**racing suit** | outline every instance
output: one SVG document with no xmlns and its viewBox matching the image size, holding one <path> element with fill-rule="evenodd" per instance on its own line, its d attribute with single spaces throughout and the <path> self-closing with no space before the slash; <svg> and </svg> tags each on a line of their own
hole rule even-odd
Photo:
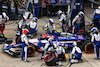
<svg viewBox="0 0 100 67">
<path fill-rule="evenodd" d="M 96 9 L 94 13 L 94 18 L 93 16 L 92 25 L 94 22 L 94 26 L 96 26 L 100 31 L 100 9 Z"/>
<path fill-rule="evenodd" d="M 66 29 L 66 15 L 65 14 L 61 14 L 59 21 L 62 22 L 62 30 L 63 32 L 67 32 Z"/>
<path fill-rule="evenodd" d="M 7 18 L 2 18 L 2 15 L 0 15 L 0 23 L 4 23 L 8 21 L 6 20 L 10 20 L 9 19 L 8 15 Z"/>
<path fill-rule="evenodd" d="M 28 44 L 29 46 L 27 36 L 24 34 L 22 34 L 21 37 L 22 45 L 22 49 L 21 60 L 27 61 L 28 49 Z M 24 57 L 24 58 L 23 59 L 23 57 Z"/>
<path fill-rule="evenodd" d="M 33 17 L 38 17 L 39 13 L 39 0 L 34 0 L 33 4 L 34 6 L 34 12 L 35 16 Z"/>
<path fill-rule="evenodd" d="M 73 29 L 72 32 L 74 34 L 78 32 L 79 32 L 80 28 L 80 24 L 82 23 L 82 19 L 83 17 L 78 16 L 80 15 L 76 15 L 72 22 Z M 74 31 L 77 30 L 77 32 Z"/>
<path fill-rule="evenodd" d="M 72 58 L 75 56 L 74 60 L 75 59 L 80 60 L 82 56 L 82 53 L 80 48 L 76 46 L 74 46 L 71 53 L 72 54 Z"/>
<path fill-rule="evenodd" d="M 53 39 L 49 38 L 47 44 L 46 42 L 45 46 L 40 48 L 42 50 L 43 50 L 41 59 L 42 58 L 44 58 L 45 54 L 49 51 L 55 52 L 53 51 L 54 45 L 52 42 L 52 40 Z"/>
<path fill-rule="evenodd" d="M 22 34 L 22 29 L 26 28 L 28 24 L 27 21 L 20 20 L 20 22 L 18 24 L 18 30 L 20 34 L 17 35 L 20 35 Z"/>
<path fill-rule="evenodd" d="M 94 42 L 94 50 L 96 58 L 99 58 L 99 51 L 100 41 L 99 43 L 100 39 L 100 33 L 96 34 L 92 34 L 91 42 Z"/>
<path fill-rule="evenodd" d="M 37 22 L 34 22 L 30 21 L 29 24 L 29 30 L 30 32 L 28 33 L 36 33 L 37 31 L 37 27 L 38 29 L 37 24 Z"/>
<path fill-rule="evenodd" d="M 56 51 L 58 55 L 58 59 L 61 58 L 66 61 L 65 53 L 65 49 L 61 46 L 58 46 L 56 49 Z"/>
<path fill-rule="evenodd" d="M 55 24 L 54 23 L 52 25 L 50 23 L 47 23 L 44 27 L 44 30 L 47 31 L 48 34 L 48 31 L 52 31 L 55 30 Z M 48 28 L 48 29 L 47 28 Z M 47 29 L 47 30 L 46 29 Z"/>
</svg>

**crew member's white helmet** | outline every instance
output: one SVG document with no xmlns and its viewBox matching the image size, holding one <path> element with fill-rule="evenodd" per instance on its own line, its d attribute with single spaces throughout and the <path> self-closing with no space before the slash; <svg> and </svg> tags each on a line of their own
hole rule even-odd
<svg viewBox="0 0 100 67">
<path fill-rule="evenodd" d="M 25 16 L 23 16 L 23 20 L 25 20 L 26 22 L 27 18 L 26 16 Z"/>
<path fill-rule="evenodd" d="M 33 17 L 33 21 L 37 22 L 35 21 L 37 21 L 37 17 Z"/>
<path fill-rule="evenodd" d="M 93 27 L 91 30 L 93 33 L 98 32 L 98 28 L 97 27 Z"/>
<path fill-rule="evenodd" d="M 7 16 L 5 12 L 3 12 L 2 15 L 3 18 L 7 18 Z"/>
<path fill-rule="evenodd" d="M 75 42 L 72 43 L 74 44 L 72 45 L 77 46 L 77 43 Z"/>
<path fill-rule="evenodd" d="M 62 11 L 60 9 L 57 14 L 60 15 L 62 14 Z"/>
<path fill-rule="evenodd" d="M 78 15 L 83 16 L 84 16 L 84 14 L 81 10 L 78 14 Z"/>
<path fill-rule="evenodd" d="M 54 23 L 53 19 L 50 18 L 49 21 L 52 25 Z"/>
</svg>

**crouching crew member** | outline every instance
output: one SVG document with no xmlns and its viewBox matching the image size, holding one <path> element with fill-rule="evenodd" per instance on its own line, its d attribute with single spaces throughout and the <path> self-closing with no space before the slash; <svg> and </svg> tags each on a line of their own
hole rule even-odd
<svg viewBox="0 0 100 67">
<path fill-rule="evenodd" d="M 46 24 L 43 29 L 47 32 L 46 33 L 50 32 L 48 31 L 53 32 L 55 29 L 55 25 L 53 19 L 50 18 L 49 21 L 50 22 Z"/>
<path fill-rule="evenodd" d="M 48 42 L 44 45 L 46 46 L 39 48 L 43 50 L 42 56 L 41 59 L 44 59 L 45 54 L 47 53 L 49 48 L 51 47 L 55 48 L 54 47 L 53 41 L 55 37 L 53 36 L 51 36 L 48 40 Z"/>
<path fill-rule="evenodd" d="M 73 42 L 74 47 L 73 48 L 71 54 L 72 56 L 71 63 L 79 62 L 77 61 L 81 60 L 82 54 L 81 50 L 78 46 L 77 48 L 77 43 L 75 42 Z"/>
<path fill-rule="evenodd" d="M 58 62 L 60 57 L 61 58 L 62 58 L 63 61 L 66 61 L 65 53 L 65 49 L 62 47 L 61 43 L 58 43 L 58 45 L 56 49 L 56 51 L 58 55 Z"/>
<path fill-rule="evenodd" d="M 36 33 L 37 31 L 37 27 L 38 29 L 37 24 L 37 18 L 35 16 L 32 20 L 34 21 L 29 22 L 29 26 L 31 34 L 32 33 Z"/>
</svg>

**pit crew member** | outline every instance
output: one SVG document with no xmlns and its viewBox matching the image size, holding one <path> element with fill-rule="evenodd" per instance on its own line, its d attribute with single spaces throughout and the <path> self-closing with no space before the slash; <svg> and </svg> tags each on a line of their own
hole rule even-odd
<svg viewBox="0 0 100 67">
<path fill-rule="evenodd" d="M 46 33 L 50 32 L 48 31 L 53 32 L 55 29 L 55 25 L 53 19 L 50 18 L 49 21 L 50 22 L 46 24 L 43 29 L 47 32 Z"/>
<path fill-rule="evenodd" d="M 61 12 L 63 11 L 59 10 L 57 14 L 59 15 L 57 16 L 61 16 L 60 17 L 59 21 L 62 22 L 62 32 L 67 32 L 66 29 L 66 15 Z"/>
<path fill-rule="evenodd" d="M 27 35 L 26 37 L 28 30 L 26 29 L 22 29 L 23 32 L 21 36 L 22 46 L 22 51 L 21 60 L 24 60 L 26 62 L 30 62 L 27 60 L 28 52 L 28 44 L 29 46 L 28 42 Z"/>
<path fill-rule="evenodd" d="M 2 15 L 0 15 L 0 23 L 4 23 L 8 21 L 6 20 L 9 20 L 9 18 L 4 11 L 3 13 L 2 11 Z"/>
<path fill-rule="evenodd" d="M 99 58 L 99 52 L 100 40 L 100 33 L 98 33 L 98 29 L 95 27 L 94 27 L 90 30 L 92 31 L 92 35 L 91 42 L 94 43 L 94 46 L 95 58 L 93 59 L 98 60 Z"/>
<path fill-rule="evenodd" d="M 83 20 L 82 19 L 84 15 L 85 14 L 81 11 L 77 14 L 79 15 L 76 15 L 72 22 L 73 29 L 72 32 L 74 34 L 78 32 L 79 32 L 80 28 L 80 24 L 81 24 Z M 77 30 L 77 32 L 74 31 Z"/>
</svg>

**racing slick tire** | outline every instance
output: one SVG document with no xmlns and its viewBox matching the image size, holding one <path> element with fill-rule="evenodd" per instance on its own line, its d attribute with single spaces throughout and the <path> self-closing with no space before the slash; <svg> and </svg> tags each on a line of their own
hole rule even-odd
<svg viewBox="0 0 100 67">
<path fill-rule="evenodd" d="M 91 43 L 90 40 L 86 40 L 84 43 L 84 51 L 87 53 L 93 53 L 94 51 L 94 43 Z"/>
<path fill-rule="evenodd" d="M 53 53 L 54 54 L 50 54 L 44 58 L 45 63 L 49 66 L 53 66 L 56 65 L 57 59 L 56 55 Z"/>
<path fill-rule="evenodd" d="M 34 55 L 35 53 L 35 48 L 31 46 L 28 46 L 28 56 L 30 57 Z"/>
</svg>

